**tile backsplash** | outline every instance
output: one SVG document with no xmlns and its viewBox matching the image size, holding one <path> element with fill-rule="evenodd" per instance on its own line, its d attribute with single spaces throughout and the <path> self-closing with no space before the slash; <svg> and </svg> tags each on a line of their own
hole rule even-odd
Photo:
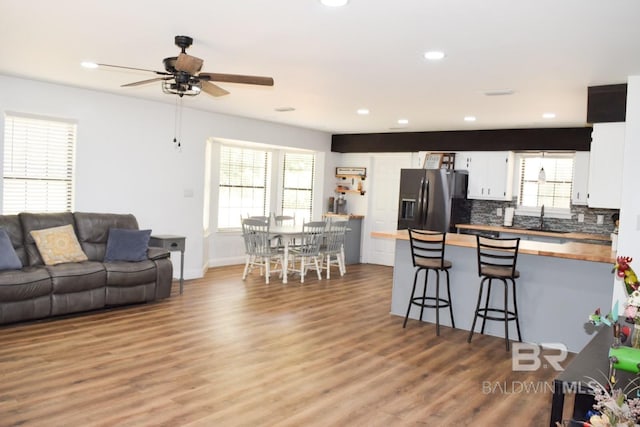
<svg viewBox="0 0 640 427">
<path fill-rule="evenodd" d="M 545 216 L 544 221 L 546 228 L 551 230 L 600 234 L 608 234 L 612 232 L 615 226 L 612 216 L 620 211 L 616 209 L 598 209 L 577 205 L 571 205 L 571 219 L 566 219 L 552 218 Z M 476 224 L 483 224 L 501 226 L 503 225 L 504 217 L 496 214 L 498 208 L 501 208 L 504 216 L 504 208 L 517 206 L 515 202 L 488 201 L 482 200 L 470 200 L 471 206 L 471 223 Z M 524 216 L 515 214 L 513 222 L 513 228 L 530 228 L 539 226 L 539 217 L 533 216 Z M 603 224 L 597 224 L 597 215 L 603 215 Z M 584 214 L 584 222 L 578 222 L 578 214 Z"/>
</svg>

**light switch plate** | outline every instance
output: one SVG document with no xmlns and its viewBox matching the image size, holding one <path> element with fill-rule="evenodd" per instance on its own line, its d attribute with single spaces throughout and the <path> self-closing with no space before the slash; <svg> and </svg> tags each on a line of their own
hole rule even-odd
<svg viewBox="0 0 640 427">
<path fill-rule="evenodd" d="M 583 223 L 584 221 L 584 215 L 585 214 L 582 213 L 578 214 L 577 219 L 577 220 L 579 223 Z"/>
<path fill-rule="evenodd" d="M 496 213 L 497 216 L 500 217 L 502 216 L 502 208 L 497 208 Z"/>
<path fill-rule="evenodd" d="M 598 225 L 602 225 L 604 221 L 604 215 L 597 215 L 597 223 Z"/>
</svg>

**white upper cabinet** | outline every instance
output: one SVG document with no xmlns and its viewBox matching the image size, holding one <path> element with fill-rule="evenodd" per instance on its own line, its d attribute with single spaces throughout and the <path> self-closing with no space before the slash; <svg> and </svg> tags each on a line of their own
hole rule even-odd
<svg viewBox="0 0 640 427">
<path fill-rule="evenodd" d="M 622 170 L 625 135 L 625 122 L 616 122 L 614 123 L 597 123 L 593 125 L 592 140 L 591 144 L 588 189 L 588 206 L 592 208 L 600 208 L 619 209 L 621 202 Z"/>
<path fill-rule="evenodd" d="M 455 168 L 469 171 L 468 196 L 469 199 L 512 201 L 513 173 L 513 152 L 499 151 L 500 152 L 488 151 L 476 151 L 472 152 L 460 152 L 456 154 L 455 164 Z"/>
<path fill-rule="evenodd" d="M 587 151 L 579 151 L 575 153 L 574 162 L 572 193 L 572 204 L 577 205 L 587 205 L 587 200 L 589 176 L 589 167 L 590 153 Z"/>
</svg>

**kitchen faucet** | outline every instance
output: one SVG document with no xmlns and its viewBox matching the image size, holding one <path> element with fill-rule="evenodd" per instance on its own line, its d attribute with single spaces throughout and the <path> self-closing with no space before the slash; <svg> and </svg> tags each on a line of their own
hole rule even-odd
<svg viewBox="0 0 640 427">
<path fill-rule="evenodd" d="M 544 204 L 541 206 L 540 215 L 539 229 L 542 230 L 544 229 Z"/>
</svg>

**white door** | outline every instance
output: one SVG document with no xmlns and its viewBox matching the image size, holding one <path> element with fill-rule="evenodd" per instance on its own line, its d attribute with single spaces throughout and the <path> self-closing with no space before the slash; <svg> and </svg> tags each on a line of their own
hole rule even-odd
<svg viewBox="0 0 640 427">
<path fill-rule="evenodd" d="M 418 167 L 412 164 L 413 158 L 412 153 L 403 153 L 393 154 L 386 153 L 373 155 L 369 187 L 369 219 L 363 238 L 365 258 L 362 262 L 367 263 L 394 266 L 395 239 L 371 238 L 371 231 L 383 231 L 392 232 L 397 230 L 398 204 L 400 177 L 400 169 Z"/>
</svg>

